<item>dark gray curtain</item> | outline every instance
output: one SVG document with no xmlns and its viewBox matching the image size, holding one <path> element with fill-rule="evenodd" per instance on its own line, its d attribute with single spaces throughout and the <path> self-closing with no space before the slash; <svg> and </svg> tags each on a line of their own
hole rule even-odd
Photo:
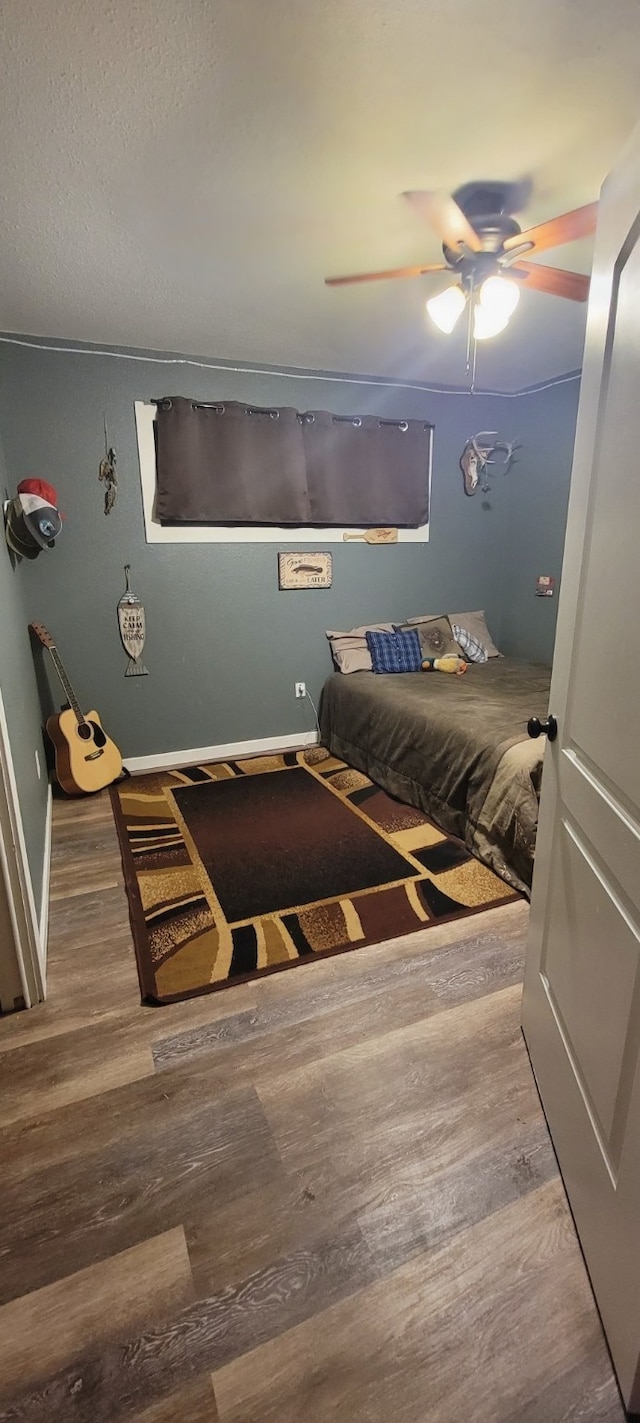
<svg viewBox="0 0 640 1423">
<path fill-rule="evenodd" d="M 157 475 L 156 515 L 161 522 L 302 525 L 308 522 L 309 506 L 301 425 L 295 408 L 262 411 L 233 401 L 207 407 L 183 398 L 172 397 L 158 403 L 156 425 Z"/>
<path fill-rule="evenodd" d="M 310 523 L 332 525 L 417 527 L 427 522 L 428 512 L 431 427 L 419 421 L 385 421 L 374 416 L 339 417 L 324 411 L 311 411 L 301 417 L 311 511 Z"/>
<path fill-rule="evenodd" d="M 432 427 L 421 421 L 391 421 L 372 416 L 344 418 L 319 410 L 300 415 L 292 408 L 265 410 L 233 402 L 205 405 L 178 396 L 158 401 L 156 425 L 157 473 L 156 515 L 162 523 L 259 524 L 281 526 L 380 526 L 417 527 L 427 522 Z"/>
</svg>

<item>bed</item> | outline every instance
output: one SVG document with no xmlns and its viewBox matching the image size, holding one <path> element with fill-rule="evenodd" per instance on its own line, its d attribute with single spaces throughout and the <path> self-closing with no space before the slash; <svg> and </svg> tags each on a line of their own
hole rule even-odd
<svg viewBox="0 0 640 1423">
<path fill-rule="evenodd" d="M 367 775 L 394 796 L 423 810 L 447 832 L 459 836 L 473 853 L 512 886 L 529 895 L 532 876 L 544 739 L 530 740 L 525 727 L 530 716 L 547 714 L 550 677 L 549 668 L 504 657 L 492 657 L 487 662 L 469 665 L 463 677 L 424 672 L 399 675 L 381 675 L 366 671 L 333 674 L 324 685 L 320 716 L 322 742 L 336 755 Z"/>
</svg>

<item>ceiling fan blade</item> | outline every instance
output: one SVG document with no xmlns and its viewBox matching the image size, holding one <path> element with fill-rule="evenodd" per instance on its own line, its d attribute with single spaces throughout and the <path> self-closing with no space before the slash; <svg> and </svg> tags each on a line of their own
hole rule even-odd
<svg viewBox="0 0 640 1423">
<path fill-rule="evenodd" d="M 551 267 L 545 265 L 523 261 L 520 261 L 509 269 L 511 273 L 526 278 L 526 287 L 579 302 L 586 301 L 589 293 L 590 277 L 584 274 Z"/>
<path fill-rule="evenodd" d="M 564 244 L 589 235 L 595 231 L 597 221 L 598 203 L 593 202 L 552 219 L 506 240 L 503 247 L 506 252 L 525 243 L 532 243 L 536 252 Z"/>
<path fill-rule="evenodd" d="M 426 191 L 412 190 L 403 194 L 435 231 L 446 246 L 455 249 L 463 242 L 473 252 L 482 251 L 482 242 L 460 207 L 451 196 L 440 191 Z"/>
<path fill-rule="evenodd" d="M 438 264 L 416 265 L 381 271 L 325 278 L 325 284 L 329 286 L 338 286 L 348 284 L 369 282 L 390 279 L 412 277 L 430 273 L 450 270 L 443 263 Z"/>
</svg>

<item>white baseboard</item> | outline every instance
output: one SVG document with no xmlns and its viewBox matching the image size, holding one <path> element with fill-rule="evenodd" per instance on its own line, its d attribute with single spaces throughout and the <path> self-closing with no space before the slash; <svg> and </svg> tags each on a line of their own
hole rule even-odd
<svg viewBox="0 0 640 1423">
<path fill-rule="evenodd" d="M 47 951 L 48 943 L 49 915 L 50 885 L 52 834 L 52 787 L 49 783 L 46 815 L 41 894 L 41 906 L 38 930 L 40 963 L 43 980 L 46 980 Z"/>
<path fill-rule="evenodd" d="M 124 764 L 127 770 L 132 774 L 155 770 L 169 770 L 196 764 L 204 764 L 215 761 L 234 759 L 245 756 L 266 754 L 301 749 L 318 744 L 318 735 L 317 731 L 274 737 L 270 737 L 248 741 L 223 744 L 214 746 L 135 757 L 125 757 Z"/>
</svg>

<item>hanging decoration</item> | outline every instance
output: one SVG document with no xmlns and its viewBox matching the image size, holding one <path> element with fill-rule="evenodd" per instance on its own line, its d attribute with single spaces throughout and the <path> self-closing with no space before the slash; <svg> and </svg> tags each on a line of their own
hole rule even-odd
<svg viewBox="0 0 640 1423">
<path fill-rule="evenodd" d="M 104 511 L 105 515 L 109 515 L 113 509 L 117 495 L 116 456 L 115 449 L 109 445 L 106 419 L 105 415 L 104 421 L 105 455 L 99 466 L 98 480 L 105 483 L 105 490 Z"/>
<path fill-rule="evenodd" d="M 499 438 L 497 432 L 481 431 L 467 440 L 459 462 L 463 474 L 465 495 L 472 497 L 479 487 L 484 494 L 490 491 L 488 480 L 489 474 L 488 466 L 497 463 L 490 457 L 498 451 L 502 452 L 504 457 L 498 465 L 504 475 L 515 462 L 515 451 L 522 447 L 516 440 L 508 441 Z"/>
<path fill-rule="evenodd" d="M 148 670 L 139 660 L 144 649 L 146 634 L 146 621 L 145 610 L 141 600 L 132 591 L 130 585 L 130 565 L 125 565 L 124 569 L 126 582 L 126 589 L 117 606 L 118 617 L 121 640 L 129 658 L 125 673 L 125 677 L 148 675 Z"/>
<path fill-rule="evenodd" d="M 53 548 L 62 528 L 62 517 L 58 509 L 58 497 L 55 488 L 44 479 L 28 477 L 18 483 L 16 496 L 4 504 L 5 539 L 15 558 L 34 560 L 44 548 Z"/>
</svg>

